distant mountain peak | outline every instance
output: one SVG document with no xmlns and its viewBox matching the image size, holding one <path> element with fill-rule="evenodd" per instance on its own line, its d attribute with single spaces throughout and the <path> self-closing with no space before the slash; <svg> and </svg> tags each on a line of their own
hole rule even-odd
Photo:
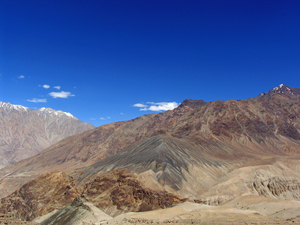
<svg viewBox="0 0 300 225">
<path fill-rule="evenodd" d="M 280 84 L 272 89 L 268 92 L 261 93 L 260 95 L 254 98 L 250 98 L 253 100 L 265 100 L 270 98 L 274 95 L 278 95 L 277 94 L 285 96 L 289 98 L 294 98 L 300 95 L 300 89 L 298 88 L 296 88 L 290 87 L 284 84 Z"/>
<path fill-rule="evenodd" d="M 0 101 L 0 169 L 5 166 L 34 155 L 53 144 L 63 139 L 72 135 L 81 133 L 94 128 L 94 126 L 88 123 L 84 123 L 70 113 L 65 112 L 58 110 L 58 111 L 48 108 L 42 108 L 35 111 L 21 105 L 13 105 L 13 104 Z"/>
<path fill-rule="evenodd" d="M 271 91 L 277 93 L 282 93 L 287 92 L 293 95 L 294 95 L 294 94 L 290 87 L 286 85 L 282 84 L 281 84 L 278 86 L 273 88 Z"/>
<path fill-rule="evenodd" d="M 41 114 L 42 114 L 46 116 L 48 115 L 52 115 L 57 117 L 66 116 L 71 117 L 69 118 L 78 119 L 72 115 L 72 114 L 68 112 L 64 112 L 60 110 L 55 110 L 50 108 L 46 108 L 44 107 L 42 108 L 34 111 L 38 111 L 39 116 Z M 21 105 L 15 105 L 8 102 L 4 102 L 0 101 L 0 108 L 3 108 L 6 112 L 10 112 L 12 110 L 16 110 L 20 112 L 28 112 L 28 110 L 31 111 L 29 108 Z"/>
</svg>

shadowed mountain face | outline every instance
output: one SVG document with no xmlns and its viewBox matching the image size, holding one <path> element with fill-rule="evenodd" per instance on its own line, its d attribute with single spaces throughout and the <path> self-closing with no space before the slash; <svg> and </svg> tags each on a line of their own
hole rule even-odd
<svg viewBox="0 0 300 225">
<path fill-rule="evenodd" d="M 183 101 L 178 108 L 182 108 L 186 106 L 191 107 L 189 108 L 195 109 L 200 107 L 206 104 L 203 100 L 197 100 L 187 99 Z"/>
<path fill-rule="evenodd" d="M 150 137 L 133 145 L 126 149 L 115 155 L 100 161 L 90 166 L 96 172 L 103 170 L 110 171 L 116 169 L 125 167 L 140 173 L 149 170 L 156 172 L 169 170 L 173 170 L 174 173 L 181 176 L 173 179 L 182 179 L 182 170 L 188 171 L 188 165 L 194 163 L 203 163 L 202 161 L 209 163 L 203 156 L 203 153 L 195 148 L 187 142 L 170 136 L 162 135 Z"/>
<path fill-rule="evenodd" d="M 139 179 L 148 182 L 146 186 L 154 190 L 161 191 L 167 190 L 180 195 L 184 197 L 188 197 L 195 194 L 197 190 L 193 190 L 196 185 L 201 186 L 201 182 L 197 181 L 196 180 L 193 174 L 197 171 L 205 170 L 205 168 L 210 168 L 216 172 L 219 168 L 223 168 L 223 172 L 219 171 L 219 176 L 224 173 L 228 172 L 233 165 L 237 166 L 239 162 L 234 163 L 234 162 L 221 161 L 190 144 L 187 141 L 166 135 L 156 135 L 140 141 L 115 155 L 107 158 L 84 168 L 77 170 L 83 173 L 79 176 L 74 175 L 75 179 L 80 183 L 84 183 L 91 179 L 98 174 L 99 171 L 105 171 L 107 172 L 125 168 L 132 172 L 132 173 L 139 174 Z M 212 177 L 210 182 L 214 182 Z M 183 180 L 185 184 L 183 186 Z"/>
<path fill-rule="evenodd" d="M 38 110 L 31 110 L 25 106 L 15 105 L 8 103 L 0 102 L 0 168 L 37 154 L 51 145 L 69 136 L 83 132 L 94 128 L 94 126 L 90 124 L 82 122 L 70 114 L 61 111 L 57 111 L 47 108 L 42 108 Z"/>
<path fill-rule="evenodd" d="M 72 177 L 74 186 L 78 193 L 86 193 L 86 199 L 93 200 L 83 189 L 89 187 L 90 193 L 95 193 L 102 198 L 101 186 L 106 178 L 102 177 L 123 169 L 138 182 L 141 188 L 147 188 L 158 193 L 168 193 L 208 204 L 220 204 L 246 194 L 265 196 L 276 198 L 298 200 L 297 191 L 300 183 L 298 173 L 293 172 L 293 167 L 299 172 L 300 134 L 300 106 L 299 89 L 281 85 L 269 92 L 252 99 L 237 101 L 233 100 L 209 102 L 186 100 L 176 109 L 157 114 L 146 115 L 132 120 L 105 125 L 86 132 L 82 134 L 69 137 L 53 145 L 36 156 L 21 161 L 5 168 L 0 171 L 1 180 L 0 185 L 3 197 L 16 190 L 26 182 L 45 172 L 54 171 L 66 171 Z M 113 200 L 108 197 L 106 206 L 101 206 L 106 213 L 112 215 L 117 212 L 112 204 Z M 145 200 L 141 200 L 137 205 L 117 210 L 137 210 L 139 205 Z M 131 186 L 124 194 L 132 193 L 135 189 Z M 98 181 L 102 184 L 96 185 Z M 111 192 L 105 194 L 110 196 Z"/>
<path fill-rule="evenodd" d="M 88 224 L 92 223 L 94 224 L 99 223 L 100 220 L 102 223 L 112 219 L 112 217 L 108 215 L 92 204 L 88 202 L 84 199 L 78 197 L 69 205 L 61 209 L 45 218 L 40 218 L 37 222 L 42 225 L 54 224 L 59 225 L 75 225 Z"/>
</svg>

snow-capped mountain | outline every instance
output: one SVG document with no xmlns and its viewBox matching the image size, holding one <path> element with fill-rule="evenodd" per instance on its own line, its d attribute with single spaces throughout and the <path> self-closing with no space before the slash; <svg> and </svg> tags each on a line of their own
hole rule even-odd
<svg viewBox="0 0 300 225">
<path fill-rule="evenodd" d="M 0 100 L 0 108 L 1 108 L 7 112 L 9 112 L 13 110 L 16 110 L 20 112 L 28 112 L 26 111 L 30 109 L 21 105 L 14 105 L 9 103 L 1 102 Z"/>
<path fill-rule="evenodd" d="M 16 105 L 0 101 L 0 168 L 9 164 L 11 164 L 34 155 L 53 144 L 69 136 L 80 133 L 95 127 L 88 123 L 84 123 L 70 113 L 61 111 L 57 111 L 49 108 L 43 108 L 36 110 L 32 110 L 26 107 L 20 105 Z"/>
<path fill-rule="evenodd" d="M 291 99 L 293 99 L 297 98 L 297 95 L 299 98 L 300 93 L 300 89 L 298 88 L 290 87 L 284 84 L 280 84 L 279 86 L 275 87 L 268 92 L 261 93 L 260 95 L 252 99 L 257 100 L 266 100 L 277 94 L 281 95 L 281 96 L 283 95 Z"/>
</svg>

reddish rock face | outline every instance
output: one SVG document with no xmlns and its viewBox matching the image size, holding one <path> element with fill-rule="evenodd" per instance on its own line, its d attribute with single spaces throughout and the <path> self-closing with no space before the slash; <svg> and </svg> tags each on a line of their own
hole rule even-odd
<svg viewBox="0 0 300 225">
<path fill-rule="evenodd" d="M 173 206 L 178 203 L 184 202 L 185 200 L 180 198 L 180 196 L 165 192 L 157 192 L 143 186 L 130 172 L 123 169 L 117 169 L 104 175 L 98 176 L 92 181 L 83 186 L 83 195 L 85 199 L 93 203 L 105 212 L 115 216 L 123 212 L 127 212 L 131 211 L 136 212 L 146 211 L 169 207 Z M 112 208 L 114 208 L 114 213 L 110 212 Z"/>
<path fill-rule="evenodd" d="M 19 218 L 30 221 L 37 217 L 48 213 L 52 211 L 56 208 L 61 208 L 71 203 L 79 194 L 75 187 L 72 179 L 64 173 L 58 172 L 54 172 L 50 173 L 47 173 L 29 182 L 13 193 L 6 198 L 1 199 L 1 213 L 8 213 L 12 214 L 14 218 Z"/>
<path fill-rule="evenodd" d="M 23 220 L 31 221 L 37 217 L 47 214 L 55 209 L 59 209 L 70 204 L 78 197 L 84 197 L 87 201 L 91 202 L 103 211 L 115 216 L 123 212 L 133 211 L 133 212 L 154 210 L 155 209 L 170 207 L 185 200 L 176 195 L 165 192 L 157 192 L 147 188 L 143 187 L 141 183 L 132 175 L 126 170 L 122 169 L 118 169 L 104 175 L 99 176 L 86 184 L 82 187 L 76 186 L 73 178 L 65 173 L 57 172 L 47 173 L 29 182 L 13 193 L 5 198 L 1 198 L 0 211 L 3 213 L 9 213 L 15 218 L 19 218 Z"/>
</svg>

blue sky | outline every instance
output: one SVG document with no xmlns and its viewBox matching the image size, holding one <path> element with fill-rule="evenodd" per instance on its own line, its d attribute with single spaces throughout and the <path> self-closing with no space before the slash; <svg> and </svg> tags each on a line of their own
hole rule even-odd
<svg viewBox="0 0 300 225">
<path fill-rule="evenodd" d="M 245 99 L 266 92 L 282 83 L 294 87 L 300 87 L 300 0 L 281 1 L 271 0 L 153 0 L 53 0 L 49 1 L 31 0 L 1 0 L 0 8 L 0 101 L 23 105 L 33 109 L 46 107 L 69 112 L 83 121 L 92 123 L 96 126 L 117 121 L 128 120 L 147 113 L 157 113 L 175 106 L 187 98 L 200 99 L 207 101 L 235 99 Z"/>
</svg>

